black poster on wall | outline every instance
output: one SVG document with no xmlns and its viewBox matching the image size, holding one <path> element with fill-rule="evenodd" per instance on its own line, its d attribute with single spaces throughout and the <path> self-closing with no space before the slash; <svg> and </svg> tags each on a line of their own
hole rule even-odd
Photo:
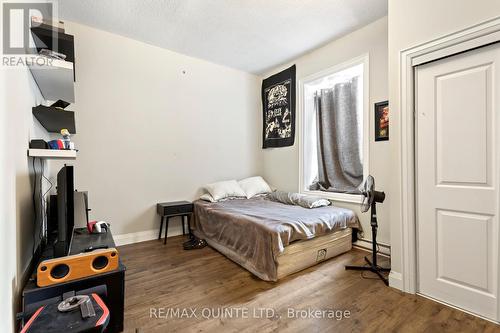
<svg viewBox="0 0 500 333">
<path fill-rule="evenodd" d="M 263 123 L 263 148 L 292 146 L 294 144 L 295 130 L 295 89 L 296 67 L 295 65 L 262 81 Z"/>
</svg>

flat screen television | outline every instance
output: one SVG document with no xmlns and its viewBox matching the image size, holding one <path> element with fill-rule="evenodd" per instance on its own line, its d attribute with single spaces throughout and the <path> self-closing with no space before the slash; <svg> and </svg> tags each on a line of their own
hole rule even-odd
<svg viewBox="0 0 500 333">
<path fill-rule="evenodd" d="M 54 257 L 59 257 L 68 255 L 72 238 L 74 226 L 74 170 L 73 166 L 65 166 L 57 173 L 57 238 L 54 249 Z"/>
</svg>

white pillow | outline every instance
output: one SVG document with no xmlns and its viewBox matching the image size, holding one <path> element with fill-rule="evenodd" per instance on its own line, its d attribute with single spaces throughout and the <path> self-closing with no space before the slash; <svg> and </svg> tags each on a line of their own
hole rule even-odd
<svg viewBox="0 0 500 333">
<path fill-rule="evenodd" d="M 226 181 L 218 182 L 206 185 L 205 185 L 204 189 L 211 195 L 213 202 L 215 202 L 228 197 L 245 197 L 246 195 L 244 191 L 241 188 L 236 180 Z"/>
<path fill-rule="evenodd" d="M 246 194 L 246 198 L 249 199 L 259 194 L 269 193 L 273 191 L 264 179 L 260 176 L 256 176 L 240 180 L 238 183 L 243 190 Z"/>
<path fill-rule="evenodd" d="M 216 202 L 211 195 L 208 192 L 203 194 L 200 197 L 200 199 L 205 201 L 212 202 Z"/>
<path fill-rule="evenodd" d="M 241 197 L 227 197 L 223 199 L 217 200 L 219 201 L 214 200 L 210 193 L 207 193 L 209 192 L 203 194 L 198 198 L 201 200 L 214 203 L 217 202 L 221 202 L 229 200 L 245 200 L 246 198 L 245 196 Z"/>
</svg>

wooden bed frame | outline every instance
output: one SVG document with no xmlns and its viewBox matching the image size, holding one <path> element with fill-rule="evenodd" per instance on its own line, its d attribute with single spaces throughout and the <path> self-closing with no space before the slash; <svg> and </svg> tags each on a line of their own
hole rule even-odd
<svg viewBox="0 0 500 333">
<path fill-rule="evenodd" d="M 322 236 L 310 240 L 298 241 L 293 243 L 286 247 L 283 253 L 278 256 L 278 260 L 277 274 L 278 280 L 284 277 L 317 264 L 331 258 L 346 252 L 352 249 L 352 228 L 346 228 L 346 229 Z"/>
<path fill-rule="evenodd" d="M 294 242 L 285 248 L 284 252 L 279 255 L 277 259 L 277 278 L 278 280 L 284 277 L 310 267 L 346 252 L 352 249 L 352 228 L 346 228 L 346 229 L 322 236 L 313 239 Z M 206 238 L 208 245 L 235 262 L 255 275 L 259 276 L 258 272 L 255 272 L 247 263 L 239 261 L 232 251 L 221 245 Z"/>
</svg>

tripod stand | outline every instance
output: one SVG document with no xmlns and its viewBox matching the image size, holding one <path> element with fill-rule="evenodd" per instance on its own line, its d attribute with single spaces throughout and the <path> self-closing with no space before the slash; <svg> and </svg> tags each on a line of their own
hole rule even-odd
<svg viewBox="0 0 500 333">
<path fill-rule="evenodd" d="M 370 261 L 365 255 L 364 260 L 370 265 L 368 266 L 353 266 L 351 265 L 345 266 L 345 270 L 349 270 L 370 271 L 378 275 L 378 276 L 388 287 L 388 279 L 383 276 L 381 272 L 389 272 L 391 268 L 384 268 L 377 265 L 377 242 L 376 240 L 378 224 L 377 222 L 376 207 L 376 201 L 381 202 L 385 199 L 385 195 L 381 192 L 375 192 L 375 197 L 371 204 L 371 217 L 372 239 L 372 260 Z M 377 198 L 377 196 L 381 196 L 381 198 Z"/>
</svg>

